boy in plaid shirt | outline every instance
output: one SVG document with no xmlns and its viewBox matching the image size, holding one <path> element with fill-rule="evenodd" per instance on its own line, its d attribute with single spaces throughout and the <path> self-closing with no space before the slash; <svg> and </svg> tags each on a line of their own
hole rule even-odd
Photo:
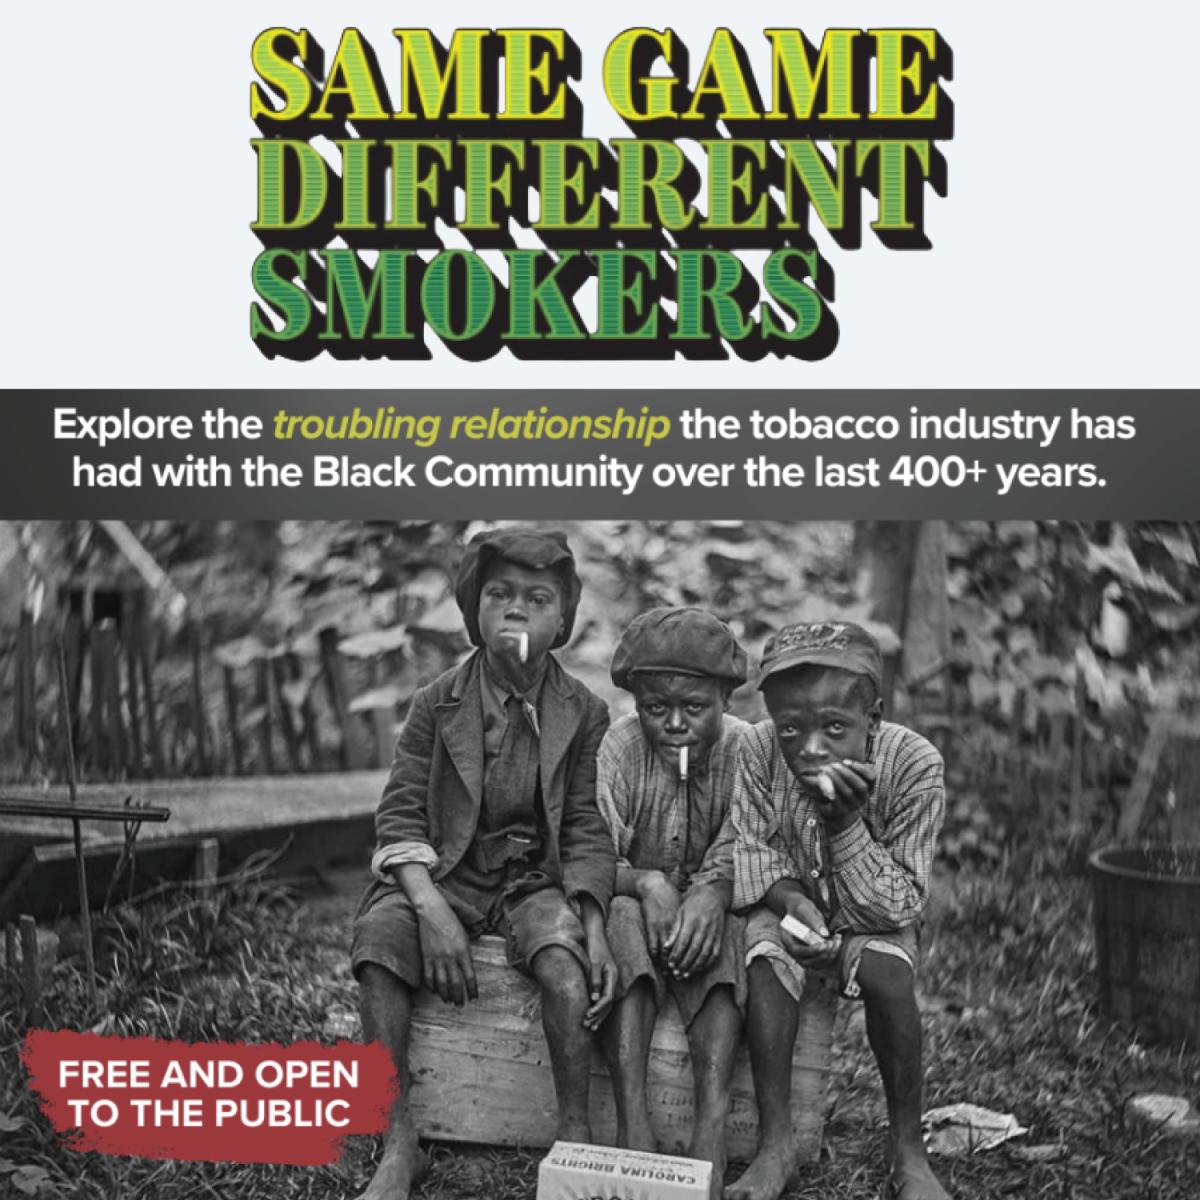
<svg viewBox="0 0 1200 1200">
<path fill-rule="evenodd" d="M 726 712 L 730 692 L 746 679 L 746 656 L 726 624 L 698 608 L 658 608 L 638 616 L 622 636 L 611 663 L 614 683 L 634 693 L 637 712 L 618 721 L 604 738 L 598 757 L 598 802 L 612 832 L 618 858 L 616 888 L 606 930 L 618 972 L 617 1003 L 601 1034 L 614 1083 L 619 1146 L 655 1150 L 646 1099 L 647 1058 L 656 1016 L 670 993 L 679 1010 L 691 1048 L 695 1091 L 695 1114 L 689 1155 L 713 1162 L 713 1196 L 720 1197 L 724 1173 L 729 1081 L 741 1028 L 746 989 L 741 920 L 728 914 L 733 888 L 732 829 L 728 818 L 741 734 L 750 727 Z"/>
<path fill-rule="evenodd" d="M 864 1001 L 868 1036 L 882 1079 L 889 1114 L 890 1194 L 898 1200 L 950 1200 L 927 1162 L 921 1132 L 921 1028 L 914 987 L 919 925 L 927 902 L 935 843 L 944 813 L 943 764 L 938 750 L 913 730 L 881 720 L 882 655 L 874 638 L 854 623 L 832 622 L 787 626 L 767 642 L 758 681 L 770 716 L 746 737 L 733 800 L 735 882 L 734 908 L 748 911 L 746 935 L 749 988 L 747 1032 L 759 1110 L 760 1142 L 755 1161 L 726 1194 L 732 1200 L 777 1200 L 796 1165 L 790 1114 L 791 1058 L 797 1027 L 796 1007 L 808 973 L 833 979 L 843 995 Z M 812 936 L 794 936 L 780 925 L 787 915 L 807 925 Z"/>
</svg>

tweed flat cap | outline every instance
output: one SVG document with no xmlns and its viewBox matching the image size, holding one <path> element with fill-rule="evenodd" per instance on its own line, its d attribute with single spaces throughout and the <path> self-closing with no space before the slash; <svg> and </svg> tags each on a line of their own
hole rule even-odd
<svg viewBox="0 0 1200 1200">
<path fill-rule="evenodd" d="M 706 610 L 693 607 L 659 607 L 641 614 L 628 626 L 617 645 L 611 665 L 611 677 L 617 686 L 629 691 L 634 674 L 645 672 L 669 672 L 718 678 L 739 685 L 747 678 L 747 657 L 731 630 L 724 622 Z"/>
</svg>

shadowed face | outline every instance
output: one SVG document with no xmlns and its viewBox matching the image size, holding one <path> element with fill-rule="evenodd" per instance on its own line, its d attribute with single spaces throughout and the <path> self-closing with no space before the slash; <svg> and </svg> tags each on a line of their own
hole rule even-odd
<svg viewBox="0 0 1200 1200">
<path fill-rule="evenodd" d="M 680 747 L 689 747 L 689 767 L 702 764 L 721 734 L 722 716 L 728 706 L 721 681 L 707 676 L 701 677 L 678 674 L 649 673 L 633 676 L 636 709 L 644 735 L 658 757 L 669 767 L 678 769 Z"/>
<path fill-rule="evenodd" d="M 544 658 L 563 627 L 563 599 L 558 575 L 552 569 L 531 569 L 499 558 L 489 568 L 480 592 L 479 624 L 482 640 L 490 658 L 508 666 L 536 667 Z M 520 664 L 521 633 L 528 634 L 528 651 L 525 663 Z"/>
<path fill-rule="evenodd" d="M 816 778 L 821 768 L 842 759 L 866 761 L 869 735 L 878 728 L 882 705 L 879 699 L 870 697 L 873 690 L 869 680 L 852 672 L 814 665 L 804 666 L 769 677 L 763 687 L 764 699 L 774 727 L 783 758 L 794 776 L 810 793 L 819 794 Z"/>
</svg>

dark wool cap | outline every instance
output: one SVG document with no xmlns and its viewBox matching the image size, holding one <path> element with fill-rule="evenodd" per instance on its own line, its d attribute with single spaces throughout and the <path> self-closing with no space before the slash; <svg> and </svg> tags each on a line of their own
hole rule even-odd
<svg viewBox="0 0 1200 1200">
<path fill-rule="evenodd" d="M 477 646 L 483 645 L 478 618 L 480 592 L 490 566 L 497 560 L 504 560 L 532 570 L 550 569 L 559 577 L 563 599 L 563 631 L 551 645 L 554 649 L 567 643 L 571 635 L 582 588 L 575 566 L 575 561 L 565 536 L 561 532 L 528 526 L 511 526 L 477 533 L 470 541 L 460 564 L 455 585 L 455 597 L 463 616 L 470 641 Z"/>
<path fill-rule="evenodd" d="M 692 607 L 660 607 L 641 614 L 626 629 L 615 650 L 611 668 L 612 681 L 619 687 L 630 691 L 633 674 L 646 672 L 664 672 L 713 677 L 739 685 L 747 678 L 747 657 L 728 626 L 708 611 Z"/>
<path fill-rule="evenodd" d="M 817 665 L 837 668 L 869 677 L 878 689 L 882 679 L 882 657 L 878 641 L 858 624 L 841 621 L 786 625 L 770 638 L 765 645 L 757 683 L 760 690 L 769 676 L 803 665 Z"/>
</svg>

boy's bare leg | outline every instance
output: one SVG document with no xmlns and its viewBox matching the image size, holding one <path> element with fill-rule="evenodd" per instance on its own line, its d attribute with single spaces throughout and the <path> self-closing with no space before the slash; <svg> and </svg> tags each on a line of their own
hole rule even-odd
<svg viewBox="0 0 1200 1200">
<path fill-rule="evenodd" d="M 949 1195 L 935 1177 L 926 1156 L 921 1129 L 922 1105 L 922 1073 L 921 1026 L 910 966 L 896 956 L 869 951 L 863 953 L 857 976 L 864 1003 L 868 1038 L 879 1068 L 888 1109 L 892 1191 L 897 1200 L 950 1200 Z"/>
<path fill-rule="evenodd" d="M 541 989 L 543 1027 L 549 1051 L 558 1105 L 557 1139 L 587 1143 L 591 1141 L 588 1104 L 590 1079 L 591 1035 L 582 1023 L 589 1006 L 588 988 L 582 967 L 569 951 L 559 946 L 549 946 L 537 952 L 530 967 Z"/>
<path fill-rule="evenodd" d="M 742 1023 L 742 1018 L 729 987 L 722 985 L 712 989 L 688 1030 L 688 1037 L 694 1080 L 695 1115 L 689 1157 L 712 1162 L 713 1170 L 710 1197 L 715 1200 L 723 1195 L 726 1163 L 726 1124 L 729 1102 L 729 1089 Z"/>
<path fill-rule="evenodd" d="M 756 1156 L 742 1177 L 724 1191 L 728 1200 L 778 1200 L 795 1168 L 796 1148 L 792 1130 L 790 1106 L 793 1050 L 798 1025 L 797 1004 L 780 982 L 768 960 L 757 957 L 749 966 L 749 994 L 746 1030 L 759 1118 L 759 1142 Z"/>
<path fill-rule="evenodd" d="M 409 1082 L 408 1050 L 413 1001 L 410 989 L 389 970 L 373 963 L 364 963 L 359 972 L 359 998 L 363 1029 L 367 1041 L 381 1041 L 392 1057 L 397 1072 L 399 1091 L 384 1138 L 382 1159 L 361 1200 L 407 1200 L 419 1162 L 418 1138 L 408 1102 Z"/>
<path fill-rule="evenodd" d="M 657 1013 L 654 990 L 646 978 L 639 978 L 626 996 L 617 1002 L 601 1029 L 601 1040 L 613 1085 L 617 1120 L 617 1145 L 627 1149 L 656 1151 L 657 1145 L 651 1129 L 647 1103 L 646 1086 L 649 1049 Z"/>
</svg>

